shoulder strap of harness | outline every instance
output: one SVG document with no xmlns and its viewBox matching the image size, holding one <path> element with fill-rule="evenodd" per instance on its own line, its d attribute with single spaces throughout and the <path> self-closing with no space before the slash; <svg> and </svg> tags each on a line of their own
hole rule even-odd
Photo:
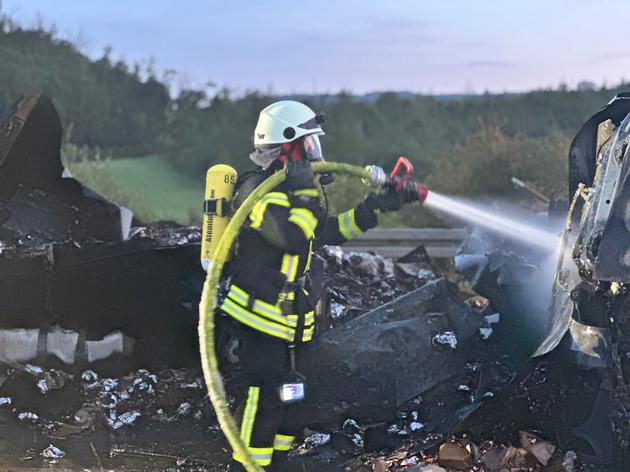
<svg viewBox="0 0 630 472">
<path fill-rule="evenodd" d="M 235 193 L 232 202 L 232 214 L 241 206 L 244 201 L 265 179 L 271 175 L 268 171 L 261 169 L 256 169 L 256 170 L 244 172 L 243 174 L 239 175 L 235 187 Z"/>
</svg>

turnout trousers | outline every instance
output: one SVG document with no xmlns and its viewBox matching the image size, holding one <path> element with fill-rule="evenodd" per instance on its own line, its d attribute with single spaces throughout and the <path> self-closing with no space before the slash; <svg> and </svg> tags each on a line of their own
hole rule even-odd
<svg viewBox="0 0 630 472">
<path fill-rule="evenodd" d="M 287 452 L 291 449 L 296 438 L 303 431 L 299 418 L 292 414 L 292 405 L 283 403 L 280 399 L 279 389 L 285 377 L 290 370 L 287 342 L 256 331 L 228 317 L 223 320 L 230 324 L 230 332 L 239 339 L 238 353 L 241 370 L 237 395 L 237 408 L 234 414 L 235 421 L 240 430 L 240 436 L 256 463 L 263 468 L 283 460 Z M 235 454 L 232 459 L 242 463 L 242 459 Z M 297 348 L 299 357 L 299 344 Z"/>
</svg>

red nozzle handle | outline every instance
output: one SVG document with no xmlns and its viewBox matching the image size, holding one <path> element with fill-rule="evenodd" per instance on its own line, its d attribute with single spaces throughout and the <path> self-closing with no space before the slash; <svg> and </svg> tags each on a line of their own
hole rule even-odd
<svg viewBox="0 0 630 472">
<path fill-rule="evenodd" d="M 404 157 L 400 156 L 390 174 L 390 179 L 395 182 L 395 191 L 401 191 L 407 182 L 409 178 L 413 173 L 414 168 L 410 161 Z M 398 175 L 402 173 L 400 172 L 405 172 L 401 175 Z"/>
</svg>

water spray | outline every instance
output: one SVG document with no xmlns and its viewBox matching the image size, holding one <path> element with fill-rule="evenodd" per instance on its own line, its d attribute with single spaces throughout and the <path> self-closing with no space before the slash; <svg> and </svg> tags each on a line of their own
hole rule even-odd
<svg viewBox="0 0 630 472">
<path fill-rule="evenodd" d="M 561 238 L 557 235 L 541 229 L 536 228 L 528 224 L 519 222 L 509 217 L 498 215 L 495 211 L 484 209 L 481 205 L 471 204 L 433 192 L 429 192 L 424 203 L 427 207 L 447 214 L 458 219 L 469 222 L 474 225 L 481 226 L 515 240 L 534 246 L 552 251 L 558 248 Z"/>
<path fill-rule="evenodd" d="M 476 226 L 480 226 L 517 241 L 545 250 L 554 251 L 559 247 L 561 238 L 557 235 L 545 230 L 536 228 L 530 224 L 520 222 L 509 216 L 497 214 L 496 209 L 486 208 L 482 205 L 465 202 L 459 199 L 445 196 L 429 190 L 426 186 L 411 180 L 413 172 L 413 166 L 405 157 L 400 157 L 389 176 L 382 168 L 375 166 L 369 166 L 365 168 L 371 173 L 370 184 L 392 188 L 396 191 L 403 192 L 410 192 L 416 196 L 418 202 L 435 211 L 447 214 L 459 220 L 468 222 Z"/>
</svg>

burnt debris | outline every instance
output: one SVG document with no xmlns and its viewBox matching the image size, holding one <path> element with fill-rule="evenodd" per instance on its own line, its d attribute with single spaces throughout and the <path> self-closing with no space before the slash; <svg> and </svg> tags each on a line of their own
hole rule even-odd
<svg viewBox="0 0 630 472">
<path fill-rule="evenodd" d="M 80 366 L 100 360 L 97 343 L 113 333 L 120 332 L 135 343 L 127 343 L 111 353 L 129 357 L 135 347 L 133 362 L 148 366 L 195 363 L 197 355 L 195 347 L 196 305 L 204 274 L 197 264 L 200 235 L 199 229 L 166 224 L 132 228 L 132 215 L 130 211 L 84 187 L 64 171 L 60 157 L 62 130 L 58 115 L 51 101 L 43 96 L 27 96 L 16 102 L 11 115 L 0 126 L 0 283 L 0 304 L 3 314 L 0 325 L 5 346 L 13 351 L 6 354 L 5 360 L 18 360 L 15 356 L 41 360 L 57 350 L 51 361 Z M 75 333 L 64 335 L 70 342 L 62 354 L 58 348 L 59 334 L 68 331 Z M 29 329 L 27 348 L 20 341 L 26 334 L 17 330 Z M 16 353 L 14 346 L 25 348 L 28 352 Z"/>
<path fill-rule="evenodd" d="M 13 107 L 11 115 L 0 124 L 0 238 L 6 246 L 35 246 L 40 244 L 70 240 L 79 242 L 94 239 L 102 241 L 120 241 L 127 238 L 132 216 L 130 211 L 85 188 L 64 170 L 60 156 L 62 129 L 59 117 L 51 101 L 43 95 L 22 97 Z"/>
</svg>

